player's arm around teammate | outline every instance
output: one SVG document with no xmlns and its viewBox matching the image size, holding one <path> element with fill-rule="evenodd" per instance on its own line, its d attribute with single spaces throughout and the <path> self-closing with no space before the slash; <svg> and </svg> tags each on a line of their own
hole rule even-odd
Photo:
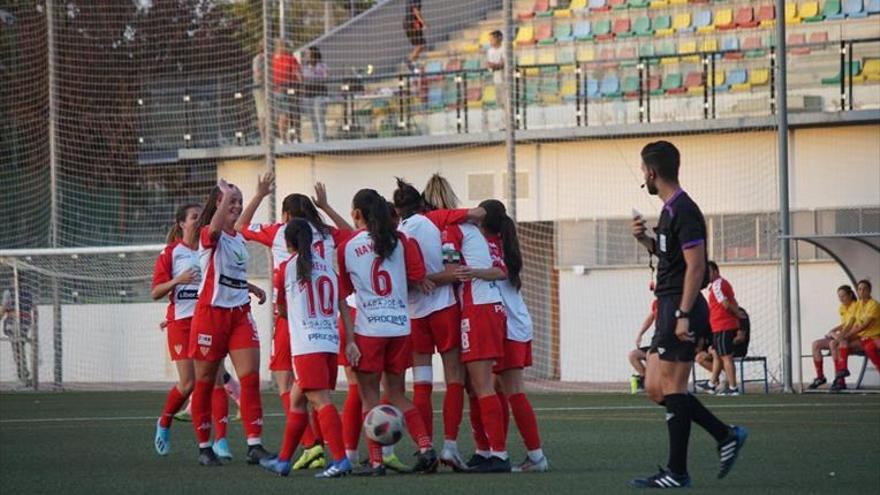
<svg viewBox="0 0 880 495">
<path fill-rule="evenodd" d="M 856 306 L 857 297 L 852 288 L 848 285 L 841 285 L 836 292 L 840 303 L 838 310 L 840 320 L 840 324 L 834 327 L 826 333 L 823 337 L 812 342 L 811 349 L 816 376 L 813 381 L 808 387 L 810 390 L 814 390 L 827 383 L 827 379 L 824 373 L 823 350 L 827 350 L 831 353 L 832 363 L 836 363 L 838 355 L 838 346 L 834 345 L 836 334 L 841 330 L 848 320 L 852 311 Z"/>
<path fill-rule="evenodd" d="M 190 335 L 190 355 L 194 360 L 196 382 L 193 394 L 193 422 L 200 450 L 199 461 L 201 465 L 216 466 L 221 464 L 211 448 L 210 438 L 211 390 L 220 362 L 229 354 L 241 384 L 241 414 L 248 445 L 247 462 L 254 465 L 269 454 L 262 448 L 262 408 L 259 387 L 259 337 L 250 312 L 249 285 L 247 281 L 247 266 L 248 257 L 245 240 L 234 228 L 242 212 L 242 195 L 238 188 L 220 179 L 210 194 L 197 223 L 199 235 L 199 255 L 202 277 Z"/>
</svg>

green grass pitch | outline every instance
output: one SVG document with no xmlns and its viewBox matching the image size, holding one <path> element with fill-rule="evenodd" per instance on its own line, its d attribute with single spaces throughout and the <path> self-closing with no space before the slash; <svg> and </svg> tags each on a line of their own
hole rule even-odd
<svg viewBox="0 0 880 495">
<path fill-rule="evenodd" d="M 338 494 L 540 494 L 633 493 L 626 483 L 634 476 L 652 474 L 658 464 L 665 464 L 666 432 L 663 409 L 650 405 L 644 397 L 609 394 L 532 394 L 552 472 L 543 474 L 465 475 L 443 471 L 435 475 L 389 475 L 381 479 L 313 480 L 314 471 L 293 473 L 289 478 L 278 478 L 242 461 L 245 448 L 240 423 L 230 425 L 229 439 L 237 459 L 222 468 L 208 469 L 198 467 L 191 423 L 176 423 L 172 430 L 172 454 L 160 459 L 152 448 L 153 427 L 164 396 L 155 392 L 0 393 L 0 494 L 174 494 L 185 493 L 254 495 L 279 493 Z M 734 398 L 701 397 L 723 420 L 748 427 L 751 435 L 739 461 L 727 480 L 716 480 L 717 456 L 712 439 L 694 424 L 689 458 L 691 476 L 698 493 L 880 493 L 880 395 L 750 395 Z M 278 398 L 268 394 L 264 396 L 265 425 L 264 440 L 269 450 L 277 450 L 283 425 Z M 509 443 L 514 461 L 520 461 L 525 451 L 512 422 Z M 459 439 L 464 455 L 472 451 L 467 413 Z M 397 446 L 398 455 L 411 462 L 412 443 L 407 439 Z M 435 414 L 435 439 L 438 444 L 443 436 L 440 417 Z"/>
</svg>

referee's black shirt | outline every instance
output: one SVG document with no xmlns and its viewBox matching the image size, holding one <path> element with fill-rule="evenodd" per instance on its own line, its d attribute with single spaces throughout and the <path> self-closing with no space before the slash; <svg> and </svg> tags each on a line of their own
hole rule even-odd
<svg viewBox="0 0 880 495">
<path fill-rule="evenodd" d="M 698 206 L 683 190 L 679 188 L 664 205 L 657 225 L 654 229 L 656 236 L 656 254 L 659 259 L 655 292 L 656 297 L 682 294 L 686 267 L 683 251 L 706 243 L 707 232 L 705 220 Z M 708 267 L 707 265 L 699 289 L 705 288 L 708 284 Z"/>
</svg>

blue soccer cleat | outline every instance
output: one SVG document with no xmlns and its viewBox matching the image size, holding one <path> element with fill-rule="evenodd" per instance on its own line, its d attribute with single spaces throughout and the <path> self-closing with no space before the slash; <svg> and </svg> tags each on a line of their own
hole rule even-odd
<svg viewBox="0 0 880 495">
<path fill-rule="evenodd" d="M 333 462 L 331 466 L 314 476 L 318 479 L 337 478 L 345 476 L 353 472 L 353 467 L 347 458 L 343 458 L 341 461 Z"/>
<path fill-rule="evenodd" d="M 227 439 L 225 437 L 215 441 L 212 446 L 213 451 L 219 459 L 228 461 L 233 459 L 233 455 L 229 447 Z"/>
<path fill-rule="evenodd" d="M 658 473 L 647 478 L 641 479 L 634 479 L 630 481 L 630 485 L 637 488 L 644 488 L 649 489 L 653 488 L 660 489 L 664 489 L 687 488 L 691 486 L 691 480 L 687 474 L 677 475 L 660 467 Z"/>
<path fill-rule="evenodd" d="M 261 459 L 259 462 L 260 466 L 269 471 L 277 475 L 285 477 L 288 476 L 291 470 L 291 463 L 288 461 L 280 461 L 277 456 L 271 456 Z"/>
<path fill-rule="evenodd" d="M 720 470 L 718 474 L 718 479 L 722 479 L 729 473 L 738 457 L 739 453 L 748 437 L 748 430 L 738 426 L 733 426 L 733 430 L 731 436 L 726 440 L 718 444 L 718 449 L 720 460 Z"/>
<path fill-rule="evenodd" d="M 169 454 L 170 450 L 170 429 L 162 427 L 157 421 L 154 443 L 155 449 L 158 455 L 165 456 Z"/>
</svg>

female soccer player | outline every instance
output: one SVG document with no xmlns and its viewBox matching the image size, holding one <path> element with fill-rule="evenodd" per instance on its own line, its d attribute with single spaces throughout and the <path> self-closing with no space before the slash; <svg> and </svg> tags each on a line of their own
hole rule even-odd
<svg viewBox="0 0 880 495">
<path fill-rule="evenodd" d="M 810 390 L 814 390 L 827 383 L 827 380 L 824 373 L 822 349 L 827 349 L 831 353 L 832 361 L 836 366 L 838 359 L 838 346 L 834 345 L 835 335 L 855 316 L 855 312 L 858 307 L 856 295 L 850 285 L 842 285 L 837 290 L 837 294 L 840 304 L 838 310 L 840 318 L 840 325 L 833 328 L 820 339 L 813 341 L 812 346 L 812 354 L 814 365 L 816 372 L 816 377 L 808 387 Z"/>
<path fill-rule="evenodd" d="M 450 254 L 447 270 L 452 272 L 463 282 L 459 288 L 458 298 L 462 307 L 460 332 L 461 344 L 461 360 L 465 365 L 470 403 L 472 425 L 484 427 L 489 449 L 487 453 L 480 445 L 478 451 L 467 464 L 476 472 L 509 472 L 511 468 L 506 448 L 506 413 L 499 396 L 494 389 L 492 369 L 495 361 L 503 357 L 506 328 L 506 319 L 500 291 L 494 281 L 507 277 L 502 268 L 494 266 L 488 242 L 478 228 L 470 224 L 450 225 L 443 233 L 443 251 Z M 437 173 L 429 180 L 423 195 L 429 209 L 440 208 L 452 209 L 458 205 L 458 199 L 447 180 Z M 456 271 L 457 261 L 469 268 L 460 274 Z"/>
<path fill-rule="evenodd" d="M 170 428 L 173 417 L 192 393 L 194 378 L 193 362 L 188 353 L 191 322 L 196 303 L 200 273 L 196 248 L 196 224 L 202 209 L 199 204 L 188 204 L 178 207 L 175 216 L 175 223 L 167 235 L 167 245 L 158 258 L 155 266 L 151 294 L 155 301 L 171 294 L 165 318 L 169 353 L 177 368 L 179 379 L 178 384 L 170 390 L 157 426 L 154 442 L 157 453 L 163 456 L 170 452 Z M 212 413 L 215 430 L 215 440 L 212 448 L 219 458 L 232 459 L 226 438 L 228 419 L 228 403 L 222 375 L 219 371 L 212 394 Z"/>
<path fill-rule="evenodd" d="M 872 286 L 869 280 L 860 280 L 857 284 L 857 291 L 859 298 L 854 316 L 841 329 L 835 336 L 835 342 L 831 344 L 839 347 L 838 354 L 836 378 L 830 390 L 834 392 L 846 389 L 845 378 L 850 375 L 847 364 L 849 349 L 864 352 L 865 356 L 873 363 L 876 369 L 880 371 L 880 352 L 877 347 L 880 343 L 880 303 L 871 297 Z"/>
<path fill-rule="evenodd" d="M 193 423 L 200 449 L 199 463 L 204 466 L 217 466 L 221 465 L 210 444 L 210 398 L 213 381 L 222 360 L 229 354 L 241 384 L 241 413 L 248 446 L 246 461 L 254 465 L 270 454 L 261 447 L 262 409 L 259 388 L 259 336 L 250 312 L 250 293 L 254 293 L 261 304 L 265 302 L 265 294 L 260 288 L 248 283 L 246 268 L 248 257 L 245 240 L 234 228 L 242 210 L 242 195 L 238 188 L 220 179 L 210 194 L 195 226 L 199 236 L 199 258 L 202 276 L 190 334 L 190 356 L 194 361 L 196 383 L 193 394 Z"/>
<path fill-rule="evenodd" d="M 520 291 L 522 284 L 520 275 L 523 264 L 515 223 L 507 214 L 504 204 L 497 200 L 486 200 L 479 204 L 487 213 L 481 224 L 481 229 L 489 244 L 496 265 L 501 264 L 505 269 L 505 277 L 497 281 L 506 313 L 506 337 L 504 341 L 503 357 L 497 361 L 493 369 L 501 391 L 505 397 L 527 449 L 527 457 L 522 463 L 512 469 L 516 472 L 543 472 L 549 470 L 549 464 L 543 452 L 535 414 L 531 404 L 524 392 L 523 369 L 532 365 L 531 343 L 533 336 L 532 320 Z M 480 273 L 463 264 L 457 272 L 466 279 Z"/>
<path fill-rule="evenodd" d="M 407 306 L 407 285 L 429 290 L 433 287 L 425 278 L 425 268 L 417 246 L 404 235 L 398 232 L 386 200 L 373 189 L 362 189 L 353 197 L 352 218 L 359 231 L 339 247 L 337 254 L 341 283 L 344 293 L 355 291 L 357 298 L 357 310 L 353 340 L 361 354 L 359 362 L 352 363 L 356 372 L 365 414 L 379 403 L 380 383 L 383 374 L 387 382 L 386 393 L 391 403 L 403 411 L 407 428 L 419 448 L 418 458 L 413 470 L 417 472 L 430 472 L 436 470 L 438 460 L 420 414 L 404 393 L 404 371 L 412 365 L 412 352 L 410 342 L 410 324 Z M 383 475 L 385 471 L 381 448 L 378 443 L 368 440 L 370 463 L 363 475 Z"/>
<path fill-rule="evenodd" d="M 468 469 L 459 452 L 457 438 L 463 412 L 464 382 L 463 370 L 460 361 L 460 310 L 451 285 L 440 285 L 428 295 L 416 290 L 409 290 L 409 304 L 412 328 L 414 393 L 413 402 L 422 414 L 428 433 L 432 438 L 433 408 L 431 397 L 433 380 L 432 355 L 436 349 L 443 361 L 446 392 L 443 405 L 444 444 L 439 461 L 457 471 L 464 471 Z M 472 220 L 478 221 L 486 213 L 482 208 L 426 211 L 422 195 L 413 186 L 398 177 L 397 188 L 394 192 L 394 207 L 402 220 L 398 229 L 419 246 L 429 277 L 443 274 L 444 270 L 441 236 L 442 231 L 450 225 Z"/>
<path fill-rule="evenodd" d="M 303 194 L 291 194 L 285 197 L 282 203 L 282 222 L 270 224 L 251 224 L 251 220 L 262 201 L 271 191 L 273 178 L 272 174 L 267 174 L 258 183 L 257 193 L 251 200 L 236 223 L 236 229 L 249 241 L 257 242 L 271 249 L 274 272 L 278 272 L 280 265 L 290 257 L 284 235 L 284 227 L 294 218 L 303 218 L 311 225 L 316 244 L 329 259 L 333 259 L 335 248 L 341 241 L 351 235 L 351 228 L 339 214 L 326 202 L 326 191 L 322 183 L 315 184 L 315 203 Z M 290 341 L 287 316 L 284 312 L 279 311 L 276 304 L 276 318 L 269 366 L 278 387 L 284 412 L 290 410 L 290 388 L 293 381 L 293 371 L 290 350 Z M 294 469 L 313 468 L 324 468 L 324 454 L 320 429 L 309 426 L 302 438 L 304 453 L 294 465 Z M 340 228 L 335 228 L 327 225 L 316 208 L 316 204 L 330 216 Z M 277 300 L 278 293 L 273 290 L 273 300 Z M 318 426 L 317 417 L 313 416 L 313 424 Z"/>
<path fill-rule="evenodd" d="M 291 387 L 290 404 L 281 451 L 277 457 L 264 459 L 260 464 L 266 469 L 283 476 L 290 474 L 292 453 L 310 422 L 305 405 L 311 404 L 326 438 L 334 462 L 316 478 L 332 478 L 344 476 L 352 471 L 352 465 L 346 455 L 342 437 L 342 424 L 337 410 L 330 400 L 330 391 L 335 388 L 338 365 L 337 353 L 340 333 L 336 326 L 336 315 L 338 311 L 340 294 L 332 261 L 322 255 L 320 241 L 315 242 L 312 231 L 313 227 L 309 222 L 299 218 L 290 220 L 284 231 L 286 243 L 292 255 L 290 259 L 282 263 L 275 279 L 278 292 L 278 310 L 287 314 L 290 325 L 290 347 L 297 378 Z M 349 334 L 348 354 L 352 363 L 358 363 L 359 355 L 351 335 L 352 324 L 347 311 L 341 313 L 344 324 L 342 331 Z"/>
</svg>

